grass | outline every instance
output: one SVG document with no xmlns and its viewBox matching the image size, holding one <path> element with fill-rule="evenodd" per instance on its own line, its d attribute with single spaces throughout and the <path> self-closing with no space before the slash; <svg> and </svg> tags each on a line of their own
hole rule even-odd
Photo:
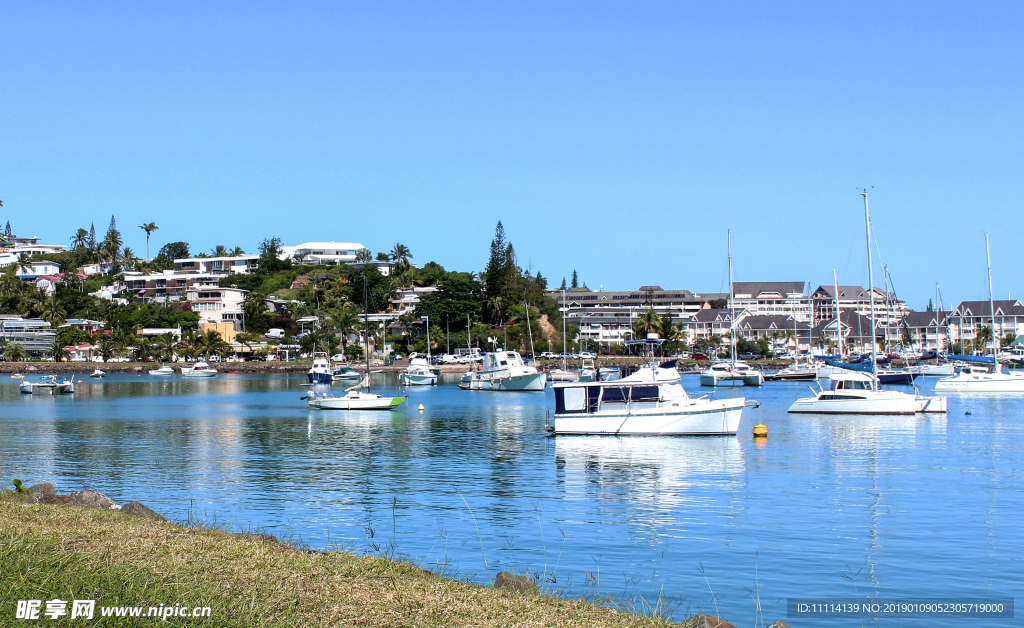
<svg viewBox="0 0 1024 628">
<path fill-rule="evenodd" d="M 155 606 L 161 604 L 212 607 L 211 619 L 172 618 L 167 621 L 180 626 L 365 626 L 369 627 L 414 626 L 558 626 L 659 627 L 673 625 L 660 618 L 619 613 L 582 601 L 543 596 L 532 597 L 444 578 L 407 563 L 347 553 L 302 551 L 292 546 L 207 528 L 155 522 L 119 513 L 66 506 L 26 505 L 16 497 L 0 498 L 0 624 L 12 623 L 17 600 L 46 599 L 95 599 L 97 606 Z M 157 618 L 103 618 L 88 625 L 157 625 Z"/>
</svg>

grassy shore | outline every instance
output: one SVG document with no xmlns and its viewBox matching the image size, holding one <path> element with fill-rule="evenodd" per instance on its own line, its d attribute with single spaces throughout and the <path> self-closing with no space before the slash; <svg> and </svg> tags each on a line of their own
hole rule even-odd
<svg viewBox="0 0 1024 628">
<path fill-rule="evenodd" d="M 154 618 L 99 618 L 99 606 L 210 606 L 212 617 L 196 619 L 173 617 L 167 620 L 171 625 L 215 627 L 242 626 L 365 626 L 369 627 L 414 626 L 560 626 L 658 627 L 672 625 L 660 619 L 619 613 L 586 602 L 520 594 L 443 578 L 406 563 L 339 552 L 308 552 L 265 539 L 153 521 L 113 511 L 54 505 L 26 505 L 16 497 L 0 497 L 0 625 L 23 623 L 14 619 L 17 600 L 35 599 L 46 600 L 96 599 L 96 619 L 81 625 L 169 625 Z M 78 625 L 79 619 L 56 622 L 42 617 L 38 623 L 49 625 Z"/>
</svg>

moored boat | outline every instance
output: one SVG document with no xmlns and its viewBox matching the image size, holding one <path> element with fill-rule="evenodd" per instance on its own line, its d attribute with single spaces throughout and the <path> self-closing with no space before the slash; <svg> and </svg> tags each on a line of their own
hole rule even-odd
<svg viewBox="0 0 1024 628">
<path fill-rule="evenodd" d="M 422 358 L 413 358 L 410 363 L 400 374 L 400 380 L 402 384 L 407 386 L 414 385 L 436 385 L 438 380 L 438 374 L 431 369 L 426 359 Z"/>
<path fill-rule="evenodd" d="M 318 352 L 314 352 L 312 365 L 307 374 L 309 384 L 331 384 L 333 381 L 333 374 L 327 353 Z"/>
<path fill-rule="evenodd" d="M 212 377 L 217 375 L 218 371 L 210 367 L 210 365 L 204 361 L 201 360 L 194 363 L 192 367 L 182 367 L 181 370 L 182 375 L 188 377 Z"/>
<path fill-rule="evenodd" d="M 169 365 L 163 365 L 157 369 L 151 370 L 148 371 L 149 375 L 162 376 L 173 375 L 175 372 L 173 368 Z"/>
<path fill-rule="evenodd" d="M 745 402 L 744 398 L 709 399 L 705 396 L 698 399 L 691 399 L 679 383 L 613 380 L 608 382 L 560 383 L 554 385 L 555 405 L 554 423 L 546 429 L 557 435 L 582 434 L 605 435 L 733 435 L 737 433 Z"/>
<path fill-rule="evenodd" d="M 798 399 L 788 409 L 788 413 L 843 414 L 899 415 L 910 415 L 920 412 L 946 412 L 946 399 L 942 397 L 924 397 L 903 392 L 879 389 L 872 375 L 852 371 L 830 375 L 830 388 L 824 388 L 813 397 Z"/>
<path fill-rule="evenodd" d="M 723 384 L 753 386 L 761 386 L 764 381 L 764 374 L 760 371 L 751 367 L 744 362 L 733 361 L 731 362 L 721 362 L 713 363 L 700 374 L 700 382 L 701 386 L 717 386 Z"/>
<path fill-rule="evenodd" d="M 404 396 L 396 397 L 388 397 L 367 392 L 359 392 L 355 390 L 348 390 L 345 395 L 340 397 L 332 396 L 328 393 L 311 392 L 308 397 L 308 406 L 318 409 L 355 410 L 387 410 L 397 408 L 408 398 Z"/>
<path fill-rule="evenodd" d="M 471 390 L 510 391 L 541 391 L 545 389 L 547 380 L 546 373 L 540 372 L 534 367 L 526 365 L 518 353 L 513 351 L 486 352 L 482 363 L 476 371 L 471 370 L 464 375 L 460 383 L 460 388 Z"/>
<path fill-rule="evenodd" d="M 95 369 L 90 375 L 90 377 L 95 378 L 100 378 L 105 377 L 106 373 L 100 369 Z"/>
</svg>

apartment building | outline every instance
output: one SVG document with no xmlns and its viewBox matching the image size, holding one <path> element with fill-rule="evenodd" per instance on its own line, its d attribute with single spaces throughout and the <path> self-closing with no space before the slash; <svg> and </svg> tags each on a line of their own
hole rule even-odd
<svg viewBox="0 0 1024 628">
<path fill-rule="evenodd" d="M 909 310 L 904 302 L 898 300 L 895 295 L 876 287 L 874 291 L 874 306 L 876 321 L 885 325 L 895 324 L 906 316 Z M 871 308 L 871 296 L 866 288 L 859 286 L 839 286 L 839 309 L 843 312 L 852 311 L 864 316 L 870 316 Z M 835 287 L 822 285 L 811 294 L 813 321 L 817 322 L 835 318 L 836 294 Z"/>
<path fill-rule="evenodd" d="M 200 324 L 216 324 L 227 323 L 240 330 L 244 322 L 242 305 L 248 291 L 235 288 L 204 286 L 195 286 L 186 290 L 186 299 L 191 305 L 192 311 L 198 313 L 200 317 Z"/>
<path fill-rule="evenodd" d="M 194 273 L 199 274 L 225 275 L 234 274 L 247 274 L 258 269 L 258 255 L 239 255 L 241 256 L 174 259 L 174 272 L 182 274 Z"/>
<path fill-rule="evenodd" d="M 309 242 L 293 246 L 281 246 L 279 254 L 281 260 L 290 259 L 299 264 L 313 264 L 336 265 L 355 262 L 358 251 L 365 248 L 362 244 L 350 242 Z"/>
<path fill-rule="evenodd" d="M 970 342 L 974 341 L 983 327 L 991 327 L 993 323 L 992 309 L 988 300 L 983 301 L 962 301 L 950 312 L 948 317 L 951 341 L 958 342 L 962 340 Z M 1024 336 L 1024 307 L 1020 300 L 995 300 L 993 304 L 995 308 L 994 325 L 995 334 L 1001 339 L 1009 333 L 1014 333 L 1019 337 Z"/>
<path fill-rule="evenodd" d="M 16 315 L 0 315 L 0 340 L 4 343 L 16 343 L 20 345 L 32 356 L 39 356 L 50 350 L 56 338 L 56 333 L 52 330 L 49 322 L 39 319 L 26 319 Z"/>
<path fill-rule="evenodd" d="M 733 282 L 733 306 L 738 310 L 744 310 L 751 316 L 794 316 L 798 321 L 805 322 L 811 320 L 811 306 L 804 292 L 804 282 Z"/>
</svg>

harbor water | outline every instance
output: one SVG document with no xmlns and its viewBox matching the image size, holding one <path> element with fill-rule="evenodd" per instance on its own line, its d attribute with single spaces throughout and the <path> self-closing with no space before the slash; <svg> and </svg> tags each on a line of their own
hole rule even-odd
<svg viewBox="0 0 1024 628">
<path fill-rule="evenodd" d="M 16 380 L 0 380 L 0 478 L 31 483 L 52 481 L 64 492 L 93 487 L 120 503 L 137 499 L 176 521 L 199 520 L 236 530 L 262 531 L 312 548 L 390 555 L 441 573 L 486 584 L 499 570 L 532 575 L 547 592 L 682 618 L 700 611 L 716 613 L 738 626 L 766 625 L 777 618 L 796 626 L 893 625 L 893 619 L 786 618 L 788 598 L 1011 598 L 1024 587 L 1024 548 L 1019 535 L 1024 496 L 1024 396 L 950 396 L 948 415 L 893 417 L 787 415 L 792 400 L 810 394 L 805 383 L 768 383 L 762 388 L 701 389 L 695 376 L 683 376 L 690 395 L 743 395 L 761 402 L 761 408 L 747 409 L 736 437 L 548 437 L 543 428 L 554 404 L 551 391 L 528 393 L 468 392 L 457 388 L 458 375 L 448 375 L 435 387 L 399 388 L 396 377 L 382 374 L 375 392 L 409 394 L 409 402 L 395 411 L 316 411 L 303 402 L 305 376 L 222 375 L 201 381 L 124 374 L 93 380 L 81 375 L 73 396 L 21 395 Z M 961 626 L 972 619 L 935 617 L 899 619 L 900 626 Z M 755 422 L 768 425 L 769 437 L 758 443 L 750 434 Z M 1020 619 L 984 619 L 986 626 L 1020 626 Z M 924 393 L 933 383 L 918 379 Z"/>
</svg>

